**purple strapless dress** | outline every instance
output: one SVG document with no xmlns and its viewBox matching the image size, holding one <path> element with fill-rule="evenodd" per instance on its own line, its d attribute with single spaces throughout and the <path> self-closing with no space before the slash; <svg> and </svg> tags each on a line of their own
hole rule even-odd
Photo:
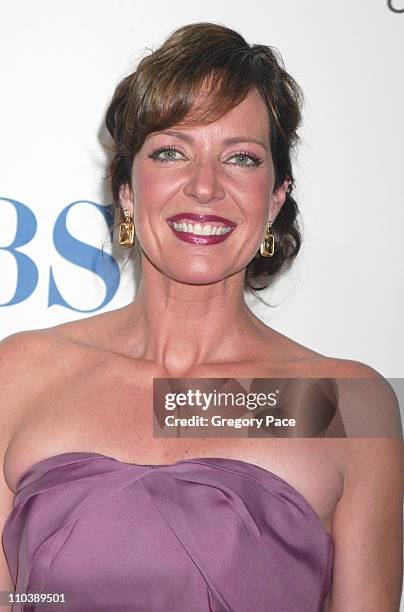
<svg viewBox="0 0 404 612">
<path fill-rule="evenodd" d="M 41 608 L 34 604 L 14 605 L 13 610 L 60 612 L 90 612 L 100 610 L 122 612 L 319 612 L 330 587 L 334 550 L 333 539 L 310 504 L 287 482 L 261 467 L 241 460 L 220 458 L 196 458 L 165 465 L 143 465 L 126 463 L 102 454 L 90 452 L 69 452 L 45 459 L 33 465 L 20 477 L 12 511 L 7 519 L 3 532 L 3 546 L 17 592 L 65 594 L 66 604 L 49 604 Z"/>
</svg>

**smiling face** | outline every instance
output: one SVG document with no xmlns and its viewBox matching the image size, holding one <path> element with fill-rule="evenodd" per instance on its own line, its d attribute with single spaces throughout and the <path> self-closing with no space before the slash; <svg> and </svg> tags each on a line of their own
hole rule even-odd
<svg viewBox="0 0 404 612">
<path fill-rule="evenodd" d="M 274 192 L 275 177 L 270 147 L 269 117 L 267 108 L 257 91 L 253 90 L 240 104 L 217 121 L 208 125 L 192 127 L 179 124 L 168 129 L 149 134 L 133 161 L 131 190 L 128 186 L 121 187 L 120 200 L 121 208 L 133 211 L 136 233 L 145 256 L 163 273 L 181 283 L 204 284 L 215 282 L 243 270 L 255 255 L 263 238 L 268 220 L 274 220 L 285 200 L 288 180 Z"/>
</svg>

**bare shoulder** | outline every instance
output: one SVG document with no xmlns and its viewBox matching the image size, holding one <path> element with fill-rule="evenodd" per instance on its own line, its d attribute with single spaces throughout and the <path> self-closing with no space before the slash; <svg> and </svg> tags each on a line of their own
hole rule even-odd
<svg viewBox="0 0 404 612">
<path fill-rule="evenodd" d="M 337 358 L 323 355 L 282 336 L 278 346 L 283 346 L 282 354 L 286 356 L 284 363 L 289 376 L 300 378 L 324 378 L 333 380 L 333 384 L 338 400 L 338 420 L 343 426 L 350 445 L 354 449 L 356 439 L 363 438 L 357 445 L 364 447 L 363 439 L 387 438 L 391 440 L 383 444 L 395 446 L 398 444 L 391 439 L 402 439 L 402 423 L 399 400 L 396 393 L 401 392 L 400 386 L 396 386 L 397 392 L 389 381 L 378 370 L 366 363 L 354 360 Z M 341 458 L 346 458 L 345 445 L 341 445 Z"/>
<path fill-rule="evenodd" d="M 0 398 L 0 418 L 2 427 L 9 423 L 8 431 L 24 415 L 35 397 L 39 396 L 53 378 L 58 377 L 63 371 L 67 371 L 76 357 L 73 350 L 75 341 L 57 331 L 59 326 L 49 328 L 17 332 L 6 337 L 0 341 L 0 384 L 2 391 Z"/>
<path fill-rule="evenodd" d="M 365 363 L 351 359 L 340 358 L 323 354 L 307 346 L 301 344 L 275 330 L 271 329 L 269 339 L 270 340 L 276 339 L 277 350 L 285 356 L 285 361 L 291 364 L 298 373 L 300 369 L 303 377 L 304 375 L 311 376 L 343 378 L 364 378 L 384 380 L 382 375 L 376 369 Z"/>
<path fill-rule="evenodd" d="M 378 465 L 378 473 L 382 470 L 389 473 L 392 482 L 396 482 L 395 495 L 402 496 L 403 488 L 402 474 L 404 469 L 404 449 L 402 435 L 402 424 L 399 399 L 395 390 L 391 384 L 378 370 L 363 362 L 344 359 L 325 358 L 320 364 L 325 377 L 331 376 L 337 380 L 339 396 L 339 408 L 347 434 L 343 459 L 346 486 L 356 479 L 362 480 L 367 469 L 376 461 Z"/>
<path fill-rule="evenodd" d="M 363 438 L 402 438 L 402 421 L 400 411 L 400 403 L 398 393 L 401 389 L 400 385 L 396 390 L 393 386 L 378 370 L 367 364 L 359 361 L 328 358 L 320 361 L 319 369 L 321 376 L 334 379 L 338 388 L 339 408 L 351 446 L 355 444 L 354 439 Z"/>
<path fill-rule="evenodd" d="M 3 338 L 0 342 L 0 352 L 1 366 L 6 367 L 9 359 L 15 357 L 20 357 L 28 353 L 33 347 L 41 348 L 46 338 L 52 337 L 51 335 L 46 333 L 48 330 L 28 330 L 17 332 Z"/>
<path fill-rule="evenodd" d="M 80 360 L 80 354 L 87 359 L 90 352 L 93 356 L 97 352 L 92 349 L 102 348 L 102 330 L 107 338 L 111 326 L 105 323 L 110 312 L 79 320 L 65 323 L 46 328 L 17 332 L 3 339 L 0 343 L 0 383 L 3 390 L 7 390 L 7 398 L 3 398 L 2 403 L 15 408 L 23 402 L 25 391 L 30 394 L 40 392 L 41 386 L 48 384 L 51 378 L 59 375 L 61 370 L 68 371 L 68 367 Z"/>
<path fill-rule="evenodd" d="M 35 382 L 34 373 L 40 365 L 45 363 L 43 355 L 48 351 L 46 347 L 48 336 L 34 331 L 27 331 L 13 334 L 3 339 L 0 343 L 0 385 L 1 389 L 0 400 L 0 459 L 1 463 L 0 478 L 0 532 L 2 532 L 7 518 L 12 510 L 14 495 L 7 483 L 4 470 L 5 459 L 10 441 L 23 415 L 24 408 L 29 400 L 29 390 Z M 14 584 L 3 552 L 0 548 L 0 590 L 12 590 Z M 37 367 L 33 368 L 34 363 Z"/>
<path fill-rule="evenodd" d="M 54 341 L 49 334 L 34 330 L 29 330 L 15 333 L 6 337 L 0 341 L 0 386 L 2 391 L 0 395 L 0 419 L 1 441 L 4 450 L 6 450 L 14 432 L 18 426 L 19 421 L 23 417 L 32 397 L 36 392 L 40 392 L 53 353 L 52 348 Z M 43 375 L 38 376 L 39 370 Z"/>
<path fill-rule="evenodd" d="M 109 350 L 113 349 L 113 338 L 126 323 L 126 319 L 121 314 L 125 307 L 94 315 L 73 321 L 69 321 L 43 330 L 56 340 L 67 343 L 72 343 L 76 345 L 86 346 L 102 350 Z"/>
<path fill-rule="evenodd" d="M 2 390 L 1 398 L 2 412 L 15 414 L 29 404 L 30 397 L 39 395 L 49 384 L 54 379 L 64 380 L 73 369 L 87 364 L 90 368 L 100 360 L 109 350 L 108 339 L 113 338 L 119 318 L 117 310 L 77 320 L 64 323 L 47 328 L 17 332 L 0 341 L 0 383 Z"/>
<path fill-rule="evenodd" d="M 357 379 L 362 379 L 385 380 L 383 376 L 374 368 L 367 364 L 359 361 L 319 355 L 320 356 L 313 358 L 318 367 L 319 372 L 323 372 L 324 376 L 332 376 L 336 378 Z"/>
<path fill-rule="evenodd" d="M 27 330 L 29 331 L 18 332 L 4 338 L 0 343 L 0 383 L 2 390 L 0 402 L 2 419 L 7 415 L 16 414 L 24 398 L 24 393 L 36 380 L 36 368 L 46 366 L 52 352 L 51 347 L 54 342 L 52 335 L 40 330 Z"/>
<path fill-rule="evenodd" d="M 369 365 L 362 362 L 349 359 L 345 359 L 327 355 L 315 350 L 308 346 L 304 345 L 272 328 L 264 324 L 260 320 L 259 324 L 263 332 L 264 342 L 264 355 L 268 355 L 268 346 L 273 348 L 274 355 L 275 359 L 282 361 L 287 368 L 292 372 L 296 372 L 296 376 L 319 377 L 372 378 L 382 378 L 381 374 Z"/>
</svg>

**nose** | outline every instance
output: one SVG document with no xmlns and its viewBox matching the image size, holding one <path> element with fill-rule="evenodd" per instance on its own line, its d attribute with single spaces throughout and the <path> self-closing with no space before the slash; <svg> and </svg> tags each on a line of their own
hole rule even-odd
<svg viewBox="0 0 404 612">
<path fill-rule="evenodd" d="M 194 199 L 201 203 L 209 203 L 214 200 L 222 200 L 225 196 L 225 191 L 221 181 L 221 168 L 217 166 L 217 162 L 211 159 L 204 159 L 195 164 L 190 170 L 190 174 L 184 186 L 183 190 L 185 195 Z"/>
</svg>

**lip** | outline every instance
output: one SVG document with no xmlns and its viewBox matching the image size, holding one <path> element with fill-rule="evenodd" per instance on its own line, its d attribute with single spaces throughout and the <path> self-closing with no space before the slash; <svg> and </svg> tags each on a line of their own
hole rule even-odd
<svg viewBox="0 0 404 612">
<path fill-rule="evenodd" d="M 226 218 L 221 217 L 216 215 L 209 215 L 199 214 L 186 212 L 184 213 L 179 213 L 167 219 L 167 221 L 177 221 L 183 219 L 188 219 L 196 222 L 205 223 L 211 221 L 222 222 L 225 226 L 232 227 L 236 227 L 236 223 Z"/>
<path fill-rule="evenodd" d="M 202 246 L 214 245 L 227 239 L 234 230 L 237 224 L 225 218 L 215 215 L 202 215 L 194 213 L 179 213 L 166 220 L 172 231 L 176 237 L 183 241 L 197 245 Z M 177 231 L 174 226 L 174 222 L 183 219 L 187 219 L 196 222 L 203 223 L 211 221 L 221 222 L 227 227 L 232 227 L 228 233 L 220 235 L 199 235 L 191 233 L 181 232 Z"/>
<path fill-rule="evenodd" d="M 169 224 L 171 229 L 175 236 L 181 240 L 185 242 L 191 243 L 195 245 L 204 246 L 213 245 L 223 241 L 227 239 L 234 230 L 233 227 L 228 233 L 220 235 L 199 235 L 191 233 L 177 231 L 174 226 Z"/>
</svg>

